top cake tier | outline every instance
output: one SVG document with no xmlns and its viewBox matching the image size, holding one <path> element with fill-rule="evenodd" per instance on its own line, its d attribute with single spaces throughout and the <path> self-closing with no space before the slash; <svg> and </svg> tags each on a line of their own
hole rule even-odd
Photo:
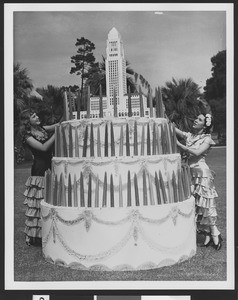
<svg viewBox="0 0 238 300">
<path fill-rule="evenodd" d="M 55 154 L 56 157 L 99 157 L 124 156 L 131 156 L 167 154 L 177 153 L 176 136 L 174 126 L 164 118 L 148 118 L 134 117 L 122 118 L 106 117 L 108 118 L 96 119 L 92 119 L 72 120 L 63 122 L 56 127 Z"/>
</svg>

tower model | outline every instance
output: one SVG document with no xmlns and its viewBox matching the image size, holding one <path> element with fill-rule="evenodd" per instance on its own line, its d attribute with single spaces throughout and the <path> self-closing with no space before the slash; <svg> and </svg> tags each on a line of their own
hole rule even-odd
<svg viewBox="0 0 238 300">
<path fill-rule="evenodd" d="M 144 115 L 142 100 L 139 96 L 139 115 L 124 115 L 130 108 L 130 103 L 126 101 L 125 61 L 123 47 L 119 33 L 114 27 L 108 34 L 106 67 L 107 71 L 107 107 L 105 116 L 65 121 L 56 127 L 55 156 L 52 160 L 52 170 L 45 173 L 45 199 L 41 202 L 42 222 L 42 240 L 43 254 L 49 262 L 72 268 L 87 270 L 137 270 L 158 268 L 178 263 L 190 258 L 196 253 L 196 242 L 195 209 L 194 198 L 190 196 L 189 168 L 181 163 L 181 156 L 177 151 L 175 131 L 172 124 L 165 118 L 162 103 L 157 104 L 156 118 L 150 108 L 148 117 Z M 115 95 L 112 90 L 116 90 L 117 104 L 114 103 Z M 118 116 L 114 116 L 117 109 Z"/>
</svg>

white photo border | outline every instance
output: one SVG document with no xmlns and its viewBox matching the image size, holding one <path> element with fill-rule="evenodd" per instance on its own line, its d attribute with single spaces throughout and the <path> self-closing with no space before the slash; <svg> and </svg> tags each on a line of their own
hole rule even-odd
<svg viewBox="0 0 238 300">
<path fill-rule="evenodd" d="M 233 12 L 234 8 L 232 3 L 203 3 L 199 4 L 185 3 L 168 3 L 164 4 L 154 3 L 136 3 L 132 4 L 122 3 L 112 4 L 114 3 L 84 3 L 80 4 L 60 3 L 49 4 L 43 3 L 21 3 L 16 4 L 4 3 L 4 88 L 5 140 L 5 195 L 7 195 L 5 202 L 5 219 L 5 255 L 5 290 L 59 290 L 63 288 L 65 290 L 121 290 L 146 290 L 173 289 L 177 290 L 186 289 L 201 289 L 205 290 L 210 289 L 234 289 L 235 264 L 234 263 L 234 155 L 234 119 L 233 114 L 234 98 L 234 27 Z M 14 252 L 13 248 L 14 230 L 13 224 L 14 218 L 14 209 L 13 205 L 14 193 L 13 130 L 13 49 L 14 45 L 13 34 L 13 13 L 19 11 L 77 11 L 83 11 L 154 11 L 226 11 L 227 75 L 227 113 L 227 158 L 226 162 L 227 186 L 227 213 L 226 217 L 227 223 L 227 280 L 223 282 L 203 281 L 158 281 L 109 281 L 82 282 L 18 282 L 14 281 Z"/>
</svg>

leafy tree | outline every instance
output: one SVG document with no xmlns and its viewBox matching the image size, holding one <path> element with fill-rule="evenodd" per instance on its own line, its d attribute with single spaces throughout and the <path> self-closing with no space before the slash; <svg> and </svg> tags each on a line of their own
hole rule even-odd
<svg viewBox="0 0 238 300">
<path fill-rule="evenodd" d="M 219 52 L 211 58 L 212 67 L 211 72 L 212 70 L 212 77 L 206 80 L 206 85 L 204 88 L 204 96 L 207 101 L 211 107 L 213 113 L 214 119 L 214 131 L 218 132 L 218 138 L 223 134 L 225 134 L 226 130 L 226 50 Z"/>
<path fill-rule="evenodd" d="M 75 66 L 71 68 L 70 74 L 74 73 L 81 76 L 81 97 L 83 93 L 84 83 L 86 78 L 88 78 L 89 74 L 89 70 L 94 66 L 95 62 L 95 58 L 92 52 L 95 48 L 95 47 L 94 43 L 83 37 L 79 38 L 81 39 L 77 39 L 77 41 L 75 45 L 78 49 L 77 50 L 77 54 L 71 57 L 71 61 Z"/>
<path fill-rule="evenodd" d="M 165 86 L 161 89 L 163 101 L 165 106 L 166 114 L 171 121 L 173 122 L 182 130 L 191 131 L 193 122 L 197 115 L 206 109 L 204 105 L 204 102 L 199 100 L 201 96 L 200 88 L 191 78 L 187 79 L 181 79 L 177 81 L 173 77 L 171 81 L 166 82 Z"/>
<path fill-rule="evenodd" d="M 105 96 L 106 92 L 106 67 L 105 58 L 106 57 L 102 56 L 102 61 L 100 62 L 95 63 L 95 64 L 89 71 L 89 76 L 85 84 L 90 86 L 90 90 L 93 95 L 99 95 L 99 90 L 100 84 L 102 87 L 102 92 Z M 134 74 L 134 70 L 130 67 L 130 63 L 126 60 L 126 71 L 127 87 L 131 86 L 130 87 L 131 93 L 134 93 L 136 90 L 136 85 L 132 77 L 130 76 Z"/>
<path fill-rule="evenodd" d="M 204 88 L 204 95 L 206 100 L 216 99 L 220 99 L 226 96 L 226 50 L 218 52 L 215 56 L 214 55 L 211 59 L 212 67 L 211 72 L 212 70 L 212 77 L 206 80 L 206 85 Z"/>
</svg>

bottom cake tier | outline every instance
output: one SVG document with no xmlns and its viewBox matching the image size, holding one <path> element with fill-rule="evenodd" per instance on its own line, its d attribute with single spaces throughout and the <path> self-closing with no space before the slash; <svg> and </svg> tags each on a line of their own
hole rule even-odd
<svg viewBox="0 0 238 300">
<path fill-rule="evenodd" d="M 151 206 L 135 207 L 95 208 L 59 207 L 51 205 L 43 201 L 41 202 L 42 224 L 42 242 L 43 254 L 46 260 L 55 264 L 76 269 L 104 271 L 144 270 L 158 268 L 175 264 L 187 260 L 196 254 L 196 238 L 195 207 L 194 198 L 192 197 L 182 202 Z"/>
</svg>

